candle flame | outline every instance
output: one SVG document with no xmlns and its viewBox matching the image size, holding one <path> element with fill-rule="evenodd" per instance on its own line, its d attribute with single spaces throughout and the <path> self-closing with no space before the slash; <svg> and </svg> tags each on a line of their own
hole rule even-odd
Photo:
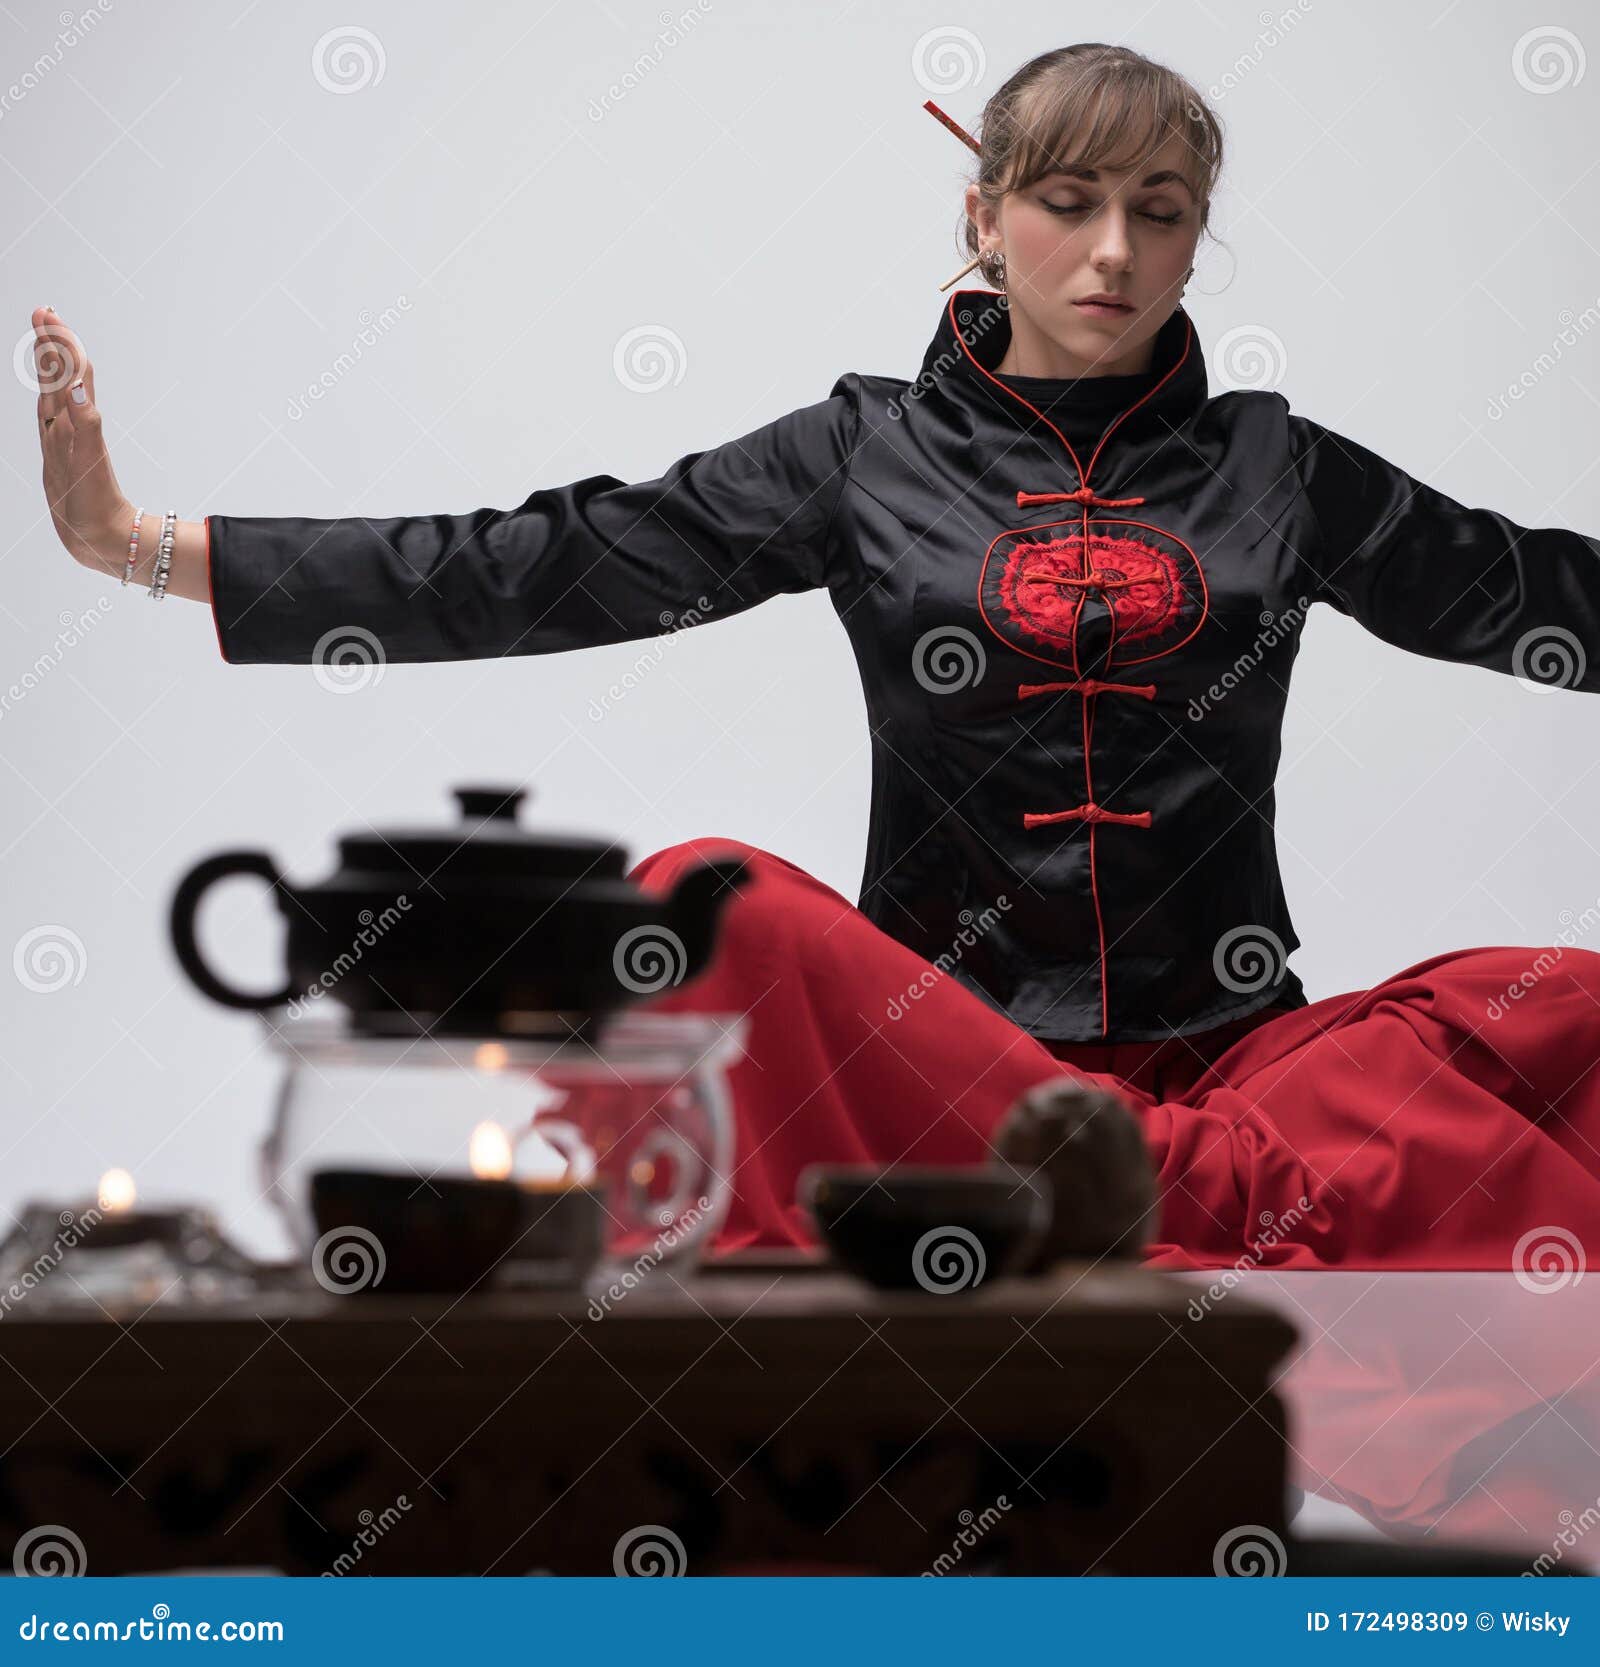
<svg viewBox="0 0 1600 1667">
<path fill-rule="evenodd" d="M 482 1069 L 491 1070 L 504 1069 L 510 1056 L 504 1044 L 493 1041 L 481 1043 L 475 1051 L 474 1063 Z"/>
<path fill-rule="evenodd" d="M 102 1208 L 109 1212 L 125 1211 L 132 1206 L 136 1193 L 135 1184 L 130 1173 L 124 1168 L 112 1168 L 101 1177 L 98 1188 L 98 1199 Z"/>
<path fill-rule="evenodd" d="M 487 1179 L 502 1179 L 510 1174 L 512 1167 L 512 1148 L 506 1132 L 499 1124 L 490 1119 L 477 1124 L 471 1137 L 469 1152 L 470 1167 L 475 1177 Z"/>
</svg>

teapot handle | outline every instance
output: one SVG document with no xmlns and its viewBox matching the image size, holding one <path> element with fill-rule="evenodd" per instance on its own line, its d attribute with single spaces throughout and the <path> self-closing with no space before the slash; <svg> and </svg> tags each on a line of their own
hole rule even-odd
<svg viewBox="0 0 1600 1667">
<path fill-rule="evenodd" d="M 276 990 L 257 994 L 237 989 L 215 976 L 200 954 L 196 931 L 196 920 L 201 896 L 216 880 L 232 874 L 253 874 L 278 886 L 282 878 L 271 857 L 260 851 L 235 850 L 219 853 L 198 863 L 181 881 L 174 896 L 170 914 L 170 931 L 177 959 L 192 982 L 212 1000 L 229 1007 L 259 1010 L 283 1005 L 295 994 L 293 984 L 288 980 Z"/>
</svg>

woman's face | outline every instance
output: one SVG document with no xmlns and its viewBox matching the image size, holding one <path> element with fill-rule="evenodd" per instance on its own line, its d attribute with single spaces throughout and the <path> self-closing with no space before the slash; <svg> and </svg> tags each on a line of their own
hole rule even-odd
<svg viewBox="0 0 1600 1667">
<path fill-rule="evenodd" d="M 995 212 L 984 206 L 974 185 L 967 189 L 967 207 L 985 247 L 997 247 L 1005 254 L 1005 287 L 1012 310 L 1069 357 L 1105 370 L 1139 352 L 1176 308 L 1200 235 L 1200 208 L 1186 183 L 1181 141 L 1173 138 L 1133 169 L 1055 172 L 1004 197 Z M 1103 310 L 1081 304 L 1085 297 L 1107 291 L 1127 302 L 1125 309 Z"/>
</svg>

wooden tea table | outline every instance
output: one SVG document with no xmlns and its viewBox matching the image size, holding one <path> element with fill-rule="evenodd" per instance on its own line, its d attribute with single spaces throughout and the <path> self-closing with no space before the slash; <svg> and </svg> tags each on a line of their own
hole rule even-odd
<svg viewBox="0 0 1600 1667">
<path fill-rule="evenodd" d="M 1047 1279 L 992 1281 L 963 1294 L 882 1293 L 801 1257 L 734 1257 L 681 1281 L 664 1265 L 610 1301 L 578 1293 L 499 1292 L 457 1297 L 328 1294 L 308 1281 L 225 1304 L 52 1312 L 21 1302 L 0 1325 L 0 1508 L 12 1545 L 43 1524 L 75 1534 L 89 1575 L 244 1565 L 294 1573 L 473 1574 L 795 1571 L 1211 1574 L 1218 1541 L 1241 1528 L 1285 1533 L 1284 1411 L 1268 1383 L 1296 1336 L 1287 1320 L 1235 1293 L 1194 1317 L 1195 1288 L 1138 1267 L 1061 1268 Z"/>
</svg>

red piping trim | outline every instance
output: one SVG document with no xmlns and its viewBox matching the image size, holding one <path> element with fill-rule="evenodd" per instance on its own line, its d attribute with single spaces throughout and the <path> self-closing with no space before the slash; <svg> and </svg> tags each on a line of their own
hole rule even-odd
<svg viewBox="0 0 1600 1667">
<path fill-rule="evenodd" d="M 212 547 L 210 523 L 210 517 L 208 514 L 203 521 L 205 540 L 205 562 L 207 579 L 208 599 L 216 632 L 219 653 L 224 662 L 230 663 L 224 646 L 217 600 L 217 592 L 212 569 Z"/>
<path fill-rule="evenodd" d="M 1088 825 L 1089 864 L 1092 898 L 1095 912 L 1101 995 L 1102 1035 L 1108 1029 L 1108 980 L 1106 966 L 1107 945 L 1102 904 L 1098 893 L 1097 850 L 1096 839 L 1098 816 L 1085 814 Z M 1097 702 L 1086 696 L 1082 701 L 1083 760 L 1085 812 L 1097 809 L 1092 774 L 1092 731 Z M 1074 615 L 1073 636 L 1074 659 L 1077 659 L 1076 632 L 1082 606 L 1080 599 L 1079 613 Z M 1084 553 L 1087 561 L 1088 539 L 1084 537 Z M 1024 815 L 1024 830 L 1028 828 L 1028 819 Z M 1085 508 L 1086 521 L 1089 513 Z"/>
<path fill-rule="evenodd" d="M 1060 431 L 1041 411 L 1022 395 L 1002 382 L 980 364 L 968 345 L 955 319 L 955 306 L 963 297 L 976 296 L 993 299 L 996 292 L 981 290 L 959 290 L 952 293 L 947 309 L 953 335 L 960 348 L 976 371 L 995 387 L 1027 408 L 1060 440 L 1072 461 L 1080 482 L 1080 490 L 1086 489 L 1094 465 L 1111 434 L 1138 408 L 1156 395 L 1187 361 L 1192 346 L 1193 334 L 1192 322 L 1185 315 L 1185 337 L 1182 350 L 1168 371 L 1143 395 L 1115 418 L 1096 444 L 1087 469 L 1082 466 L 1075 450 Z"/>
<path fill-rule="evenodd" d="M 1071 444 L 1056 426 L 1035 406 L 1022 395 L 1001 382 L 980 363 L 972 352 L 955 320 L 955 306 L 963 296 L 978 295 L 993 298 L 994 292 L 957 290 L 952 294 L 947 310 L 953 334 L 961 350 L 969 360 L 974 370 L 1006 395 L 1022 404 L 1052 432 L 1066 449 L 1081 483 L 1086 483 L 1087 477 Z"/>
<path fill-rule="evenodd" d="M 1185 338 L 1182 351 L 1167 372 L 1137 401 L 1117 417 L 1103 434 L 1091 457 L 1088 472 L 1080 475 L 1080 479 L 1086 482 L 1104 445 L 1114 430 L 1147 400 L 1153 397 L 1177 372 L 1187 362 L 1193 335 L 1192 324 L 1185 315 Z"/>
<path fill-rule="evenodd" d="M 1111 434 L 1139 407 L 1157 394 L 1187 361 L 1193 342 L 1192 323 L 1186 318 L 1183 348 L 1168 371 L 1142 396 L 1114 419 L 1098 440 L 1086 470 L 1063 433 L 1029 400 L 1004 384 L 977 361 L 955 320 L 956 302 L 966 295 L 990 295 L 987 291 L 954 291 L 947 312 L 954 337 L 974 369 L 989 382 L 1024 406 L 1058 438 L 1071 460 L 1080 484 L 1071 494 L 1016 494 L 1019 509 L 1034 503 L 1077 501 L 1083 508 L 1080 525 L 1085 563 L 1089 558 L 1091 507 L 1131 507 L 1144 499 L 1103 500 L 1088 487 L 1091 472 Z M 1095 826 L 1104 821 L 1149 827 L 1152 813 L 1124 814 L 1108 812 L 1093 803 L 1090 750 L 1094 690 L 1086 688 L 1083 706 L 1084 764 L 1087 803 L 1069 811 L 1023 815 L 1025 829 L 1080 818 L 1088 823 L 1090 875 L 1098 935 L 1103 1036 L 1109 1028 L 1105 929 L 1098 889 L 1095 855 Z M 1191 547 L 1167 530 L 1138 522 L 1127 525 L 1142 525 L 1181 546 L 1189 554 L 1202 585 L 1202 609 L 1194 629 L 1178 643 L 1127 664 L 1163 657 L 1187 644 L 1209 615 L 1209 591 L 1201 564 Z M 999 641 L 1044 664 L 1061 664 L 1018 648 L 1003 637 L 983 609 L 983 580 L 995 545 L 1004 537 L 1035 529 L 1010 529 L 991 542 L 979 571 L 978 602 L 980 616 Z M 1076 636 L 1090 576 L 1085 574 L 1070 632 L 1072 670 L 1081 675 Z M 1114 655 L 1116 638 L 1113 613 L 1109 653 Z"/>
</svg>

